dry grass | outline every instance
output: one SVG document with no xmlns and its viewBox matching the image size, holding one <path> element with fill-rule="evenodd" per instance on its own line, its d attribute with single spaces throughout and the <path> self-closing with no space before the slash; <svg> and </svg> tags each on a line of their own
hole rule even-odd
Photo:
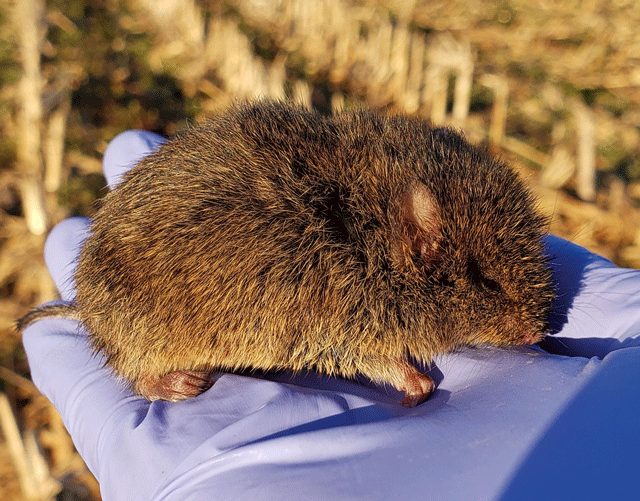
<svg viewBox="0 0 640 501">
<path fill-rule="evenodd" d="M 294 99 L 324 111 L 362 104 L 388 111 L 419 115 L 463 128 L 474 141 L 483 142 L 520 168 L 539 195 L 543 209 L 552 216 L 550 230 L 627 266 L 640 267 L 640 235 L 637 202 L 640 191 L 640 3 L 630 0 L 464 2 L 401 0 L 282 0 L 278 1 L 106 0 L 86 8 L 81 1 L 0 0 L 1 11 L 17 13 L 0 19 L 1 98 L 0 141 L 0 350 L 2 365 L 17 374 L 29 374 L 12 322 L 30 307 L 53 297 L 54 291 L 42 261 L 43 230 L 71 214 L 91 214 L 91 203 L 104 189 L 99 160 L 108 141 L 119 131 L 134 127 L 171 133 L 224 107 L 234 99 L 262 96 Z M 81 500 L 99 497 L 53 408 L 30 385 L 6 372 L 0 375 L 11 410 L 4 423 L 16 416 L 22 442 L 0 441 L 0 499 L 25 499 L 24 475 L 40 492 L 31 497 L 48 500 L 61 487 L 75 492 Z M 37 437 L 48 467 L 40 468 L 31 437 Z M 21 454 L 28 472 L 18 475 Z"/>
</svg>

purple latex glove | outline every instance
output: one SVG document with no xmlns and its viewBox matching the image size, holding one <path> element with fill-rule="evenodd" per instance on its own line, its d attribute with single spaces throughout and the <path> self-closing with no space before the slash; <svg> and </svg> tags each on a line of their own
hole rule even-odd
<svg viewBox="0 0 640 501">
<path fill-rule="evenodd" d="M 402 408 L 397 391 L 361 381 L 347 381 L 310 374 L 282 374 L 269 379 L 223 374 L 207 393 L 180 403 L 150 402 L 125 390 L 90 350 L 84 329 L 73 320 L 44 319 L 26 329 L 23 338 L 34 382 L 59 410 L 81 455 L 99 480 L 104 500 L 227 500 L 552 499 L 620 498 L 635 493 L 635 469 L 640 433 L 636 422 L 640 409 L 640 337 L 640 272 L 617 268 L 608 261 L 557 237 L 547 238 L 559 294 L 551 324 L 556 335 L 539 346 L 514 349 L 467 349 L 437 358 L 441 383 L 428 401 L 414 409 Z M 89 229 L 89 220 L 74 218 L 62 222 L 51 232 L 45 247 L 45 259 L 63 300 L 72 300 L 75 294 L 72 276 L 78 254 Z M 157 135 L 131 130 L 114 139 L 104 155 L 104 171 L 110 187 L 117 183 L 123 173 L 164 141 Z"/>
</svg>

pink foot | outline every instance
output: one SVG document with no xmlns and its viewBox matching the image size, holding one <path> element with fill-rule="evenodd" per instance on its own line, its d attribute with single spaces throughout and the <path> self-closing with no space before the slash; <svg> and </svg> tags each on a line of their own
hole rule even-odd
<svg viewBox="0 0 640 501">
<path fill-rule="evenodd" d="M 134 391 L 152 401 L 160 399 L 169 401 L 176 402 L 195 397 L 207 390 L 213 385 L 214 381 L 209 372 L 197 371 L 174 371 L 162 377 L 156 377 L 150 376 L 142 378 L 136 381 L 134 385 Z"/>
<path fill-rule="evenodd" d="M 399 391 L 404 391 L 405 395 L 401 403 L 402 406 L 411 408 L 423 402 L 428 398 L 435 388 L 435 383 L 432 378 L 420 372 L 412 366 L 407 364 L 404 381 L 396 387 Z"/>
</svg>

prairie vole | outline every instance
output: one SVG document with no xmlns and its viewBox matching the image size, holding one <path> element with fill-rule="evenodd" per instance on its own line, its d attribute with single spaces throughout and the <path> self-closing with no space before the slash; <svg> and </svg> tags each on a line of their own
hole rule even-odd
<svg viewBox="0 0 640 501">
<path fill-rule="evenodd" d="M 85 324 L 93 349 L 104 354 L 108 365 L 131 385 L 133 391 L 150 399 L 179 400 L 197 395 L 212 384 L 208 375 L 214 370 L 312 370 L 347 378 L 359 373 L 405 392 L 403 406 L 420 404 L 434 388 L 434 382 L 407 361 L 430 362 L 434 356 L 462 345 L 513 345 L 538 342 L 545 335 L 554 292 L 542 241 L 547 221 L 537 212 L 532 195 L 510 167 L 470 144 L 450 128 L 433 128 L 426 121 L 399 116 L 387 117 L 363 110 L 327 117 L 276 101 L 240 104 L 203 125 L 179 134 L 128 172 L 117 187 L 104 198 L 94 219 L 75 274 L 77 295 L 73 304 L 38 308 L 19 320 L 19 329 L 44 316 L 69 316 Z"/>
</svg>

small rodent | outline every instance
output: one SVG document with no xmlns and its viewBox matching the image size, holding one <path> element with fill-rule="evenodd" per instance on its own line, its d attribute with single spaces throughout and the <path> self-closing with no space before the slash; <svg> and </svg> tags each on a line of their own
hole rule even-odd
<svg viewBox="0 0 640 501">
<path fill-rule="evenodd" d="M 427 364 L 437 355 L 463 345 L 513 345 L 540 342 L 546 332 L 554 291 L 542 240 L 548 222 L 536 210 L 534 198 L 514 171 L 449 128 L 435 128 L 423 120 L 356 110 L 329 117 L 280 102 L 241 103 L 205 124 L 180 134 L 139 162 L 101 202 L 75 272 L 77 295 L 73 304 L 38 308 L 19 320 L 19 330 L 43 317 L 67 316 L 85 324 L 93 349 L 104 354 L 108 365 L 145 398 L 176 401 L 195 396 L 211 386 L 210 373 L 215 370 L 312 370 L 349 378 L 358 373 L 406 392 L 402 404 L 411 407 L 425 400 L 434 388 L 434 381 L 409 363 L 410 358 Z"/>
</svg>

